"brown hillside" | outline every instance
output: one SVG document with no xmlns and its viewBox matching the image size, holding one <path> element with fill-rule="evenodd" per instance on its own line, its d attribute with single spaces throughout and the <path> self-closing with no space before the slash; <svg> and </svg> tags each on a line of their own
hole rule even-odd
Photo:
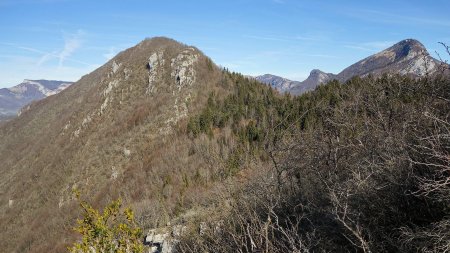
<svg viewBox="0 0 450 253">
<path fill-rule="evenodd" d="M 72 197 L 72 189 L 78 188 L 98 206 L 119 195 L 136 210 L 139 222 L 145 228 L 164 224 L 174 215 L 193 206 L 206 198 L 205 189 L 210 187 L 215 180 L 214 168 L 209 166 L 201 150 L 218 149 L 218 144 L 206 138 L 198 138 L 196 142 L 190 141 L 186 135 L 181 133 L 188 115 L 199 110 L 206 101 L 209 93 L 227 94 L 231 84 L 222 71 L 197 49 L 166 38 L 146 39 L 132 48 L 122 52 L 103 66 L 83 77 L 65 91 L 33 104 L 18 118 L 4 124 L 0 129 L 0 171 L 2 178 L 0 185 L 0 239 L 0 248 L 6 252 L 61 252 L 74 240 L 71 230 L 78 212 Z M 222 149 L 222 157 L 226 157 L 227 150 Z"/>
</svg>

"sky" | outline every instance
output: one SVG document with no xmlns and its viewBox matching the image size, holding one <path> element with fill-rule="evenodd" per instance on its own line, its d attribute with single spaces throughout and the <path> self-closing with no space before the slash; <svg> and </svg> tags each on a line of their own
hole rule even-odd
<svg viewBox="0 0 450 253">
<path fill-rule="evenodd" d="M 121 51 L 134 45 L 146 38 L 165 36 L 198 48 L 211 58 L 216 64 L 247 75 L 257 75 L 269 73 L 300 81 L 304 80 L 312 69 L 319 69 L 326 72 L 337 73 L 346 67 L 403 39 L 412 38 L 420 40 L 436 59 L 438 54 L 445 60 L 449 59 L 439 42 L 450 44 L 450 0 L 379 0 L 375 1 L 331 0 L 228 0 L 224 1 L 210 0 L 161 0 L 157 1 L 151 0 L 108 0 L 0 0 L 0 88 L 18 84 L 24 79 L 43 79 L 73 81 L 101 66 Z"/>
</svg>

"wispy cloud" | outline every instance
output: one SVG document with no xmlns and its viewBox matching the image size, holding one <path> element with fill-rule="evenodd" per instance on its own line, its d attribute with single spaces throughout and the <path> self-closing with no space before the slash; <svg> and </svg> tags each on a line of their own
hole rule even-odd
<svg viewBox="0 0 450 253">
<path fill-rule="evenodd" d="M 373 41 L 371 42 L 366 42 L 361 44 L 363 45 L 371 48 L 378 49 L 384 49 L 393 45 L 397 41 Z"/>
<path fill-rule="evenodd" d="M 344 45 L 345 48 L 354 49 L 362 51 L 375 52 L 376 50 L 372 48 L 369 48 L 358 45 Z"/>
<path fill-rule="evenodd" d="M 377 52 L 385 49 L 395 44 L 395 41 L 371 41 L 373 42 L 353 43 L 346 43 L 344 46 L 344 47 L 357 50 L 371 52 Z"/>
<path fill-rule="evenodd" d="M 299 35 L 295 37 L 296 40 L 307 41 L 315 41 L 319 39 L 318 37 L 310 36 L 303 36 Z"/>
<path fill-rule="evenodd" d="M 53 58 L 57 58 L 58 56 L 57 51 L 49 53 L 47 52 L 48 53 L 43 52 L 42 55 L 37 63 L 37 66 L 41 66 L 42 65 L 46 62 L 52 59 Z"/>
<path fill-rule="evenodd" d="M 46 52 L 33 48 L 24 46 L 18 45 L 20 44 L 12 43 L 0 42 L 0 45 L 3 45 L 12 47 L 35 53 L 38 53 L 41 54 Z"/>
<path fill-rule="evenodd" d="M 4 60 L 0 61 L 0 76 L 3 76 L 1 85 L 10 86 L 17 84 L 24 79 L 49 79 L 53 80 L 76 81 L 83 75 L 90 72 L 97 67 L 93 65 L 87 66 L 79 66 L 75 67 L 69 66 L 57 67 L 50 65 L 35 66 L 35 57 L 13 56 L 13 55 Z M 13 68 L 8 67 L 11 65 L 17 66 Z"/>
<path fill-rule="evenodd" d="M 73 54 L 77 49 L 81 47 L 83 41 L 81 40 L 85 33 L 81 30 L 78 30 L 75 34 L 66 34 L 64 40 L 65 42 L 63 50 L 58 54 L 59 62 L 59 66 L 62 66 L 65 60 Z"/>
<path fill-rule="evenodd" d="M 245 35 L 242 37 L 247 38 L 259 40 L 273 41 L 288 42 L 292 41 L 292 39 L 279 37 L 273 36 L 267 36 L 249 35 Z"/>
<path fill-rule="evenodd" d="M 307 42 L 318 41 L 325 41 L 329 39 L 328 37 L 322 34 L 318 33 L 316 34 L 310 35 L 306 35 L 286 36 L 271 36 L 263 35 L 265 36 L 257 35 L 245 35 L 242 37 L 247 38 L 259 40 L 273 41 L 288 42 L 309 41 Z"/>
<path fill-rule="evenodd" d="M 10 43 L 0 43 L 3 45 L 7 45 L 33 53 L 31 54 L 18 52 L 5 55 L 0 55 L 1 60 L 0 63 L 0 76 L 2 76 L 2 83 L 0 83 L 0 88 L 2 84 L 7 87 L 14 85 L 25 79 L 50 79 L 55 80 L 76 81 L 83 75 L 90 72 L 100 66 L 97 64 L 90 64 L 72 59 L 68 58 L 65 60 L 80 64 L 76 65 L 72 65 L 66 64 L 62 66 L 58 66 L 58 61 L 49 62 L 52 64 L 37 64 L 36 62 L 40 60 L 40 58 L 45 57 L 53 58 L 54 60 L 58 60 L 58 53 L 50 53 L 33 48 L 15 45 Z"/>
<path fill-rule="evenodd" d="M 389 12 L 375 10 L 361 9 L 354 9 L 350 10 L 345 10 L 346 15 L 363 20 L 372 22 L 390 24 L 404 24 L 414 26 L 437 26 L 450 27 L 450 20 L 446 20 L 429 17 L 425 18 L 421 17 L 407 16 L 397 14 Z"/>
<path fill-rule="evenodd" d="M 41 59 L 39 59 L 36 65 L 39 66 L 44 62 L 51 56 L 55 57 L 58 55 L 54 54 L 52 56 L 52 53 L 47 52 L 37 49 L 31 47 L 23 46 L 13 43 L 3 43 L 2 41 L 1 45 L 9 46 L 12 47 L 26 51 L 34 53 L 41 55 Z"/>
<path fill-rule="evenodd" d="M 299 56 L 305 56 L 319 58 L 333 59 L 337 59 L 340 57 L 334 56 L 336 55 L 324 54 L 299 54 Z"/>
<path fill-rule="evenodd" d="M 85 65 L 91 65 L 88 63 L 84 62 L 73 59 L 71 57 L 76 50 L 80 48 L 83 42 L 82 38 L 85 34 L 83 30 L 79 30 L 75 33 L 66 33 L 63 35 L 64 39 L 64 44 L 62 49 L 55 49 L 54 51 L 50 52 L 43 51 L 35 48 L 23 46 L 11 43 L 2 43 L 4 44 L 16 47 L 16 48 L 20 49 L 39 54 L 41 55 L 40 59 L 37 61 L 37 65 L 39 66 L 53 59 L 58 59 L 59 63 L 58 67 L 62 67 L 65 61 L 68 61 Z"/>
<path fill-rule="evenodd" d="M 45 52 L 34 48 L 23 46 L 16 46 L 19 50 L 20 49 L 27 51 L 41 54 L 45 53 Z M 14 46 L 16 45 L 14 44 L 10 44 L 8 45 Z"/>
</svg>

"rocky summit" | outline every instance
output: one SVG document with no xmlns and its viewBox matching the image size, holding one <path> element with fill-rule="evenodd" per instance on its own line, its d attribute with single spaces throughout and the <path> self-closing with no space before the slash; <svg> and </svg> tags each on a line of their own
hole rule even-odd
<svg viewBox="0 0 450 253">
<path fill-rule="evenodd" d="M 195 149 L 184 135 L 180 135 L 180 127 L 190 114 L 197 111 L 199 106 L 206 102 L 209 93 L 216 91 L 226 95 L 229 84 L 220 68 L 195 47 L 187 46 L 166 38 L 154 38 L 145 40 L 135 46 L 120 53 L 101 67 L 85 76 L 62 92 L 31 104 L 17 118 L 3 124 L 0 130 L 0 171 L 3 179 L 0 187 L 1 237 L 10 239 L 0 241 L 0 247 L 7 252 L 42 251 L 49 252 L 62 252 L 73 234 L 64 224 L 75 219 L 78 213 L 72 194 L 72 189 L 80 189 L 96 203 L 100 205 L 112 197 L 121 195 L 127 203 L 132 203 L 140 217 L 151 216 L 145 226 L 164 224 L 174 209 L 181 190 L 174 186 L 182 183 L 184 178 L 189 178 L 197 173 L 201 173 L 207 163 L 200 153 L 192 153 Z M 190 194 L 183 194 L 185 200 L 198 198 L 195 190 Z M 54 243 L 44 245 L 44 250 L 42 240 L 50 240 Z"/>
<path fill-rule="evenodd" d="M 282 92 L 287 92 L 296 95 L 312 90 L 320 84 L 335 79 L 344 82 L 355 76 L 363 77 L 369 75 L 377 77 L 385 73 L 395 73 L 403 75 L 408 75 L 414 77 L 420 77 L 426 75 L 431 75 L 435 73 L 439 70 L 440 62 L 432 57 L 430 55 L 422 43 L 413 39 L 407 39 L 401 41 L 394 45 L 378 53 L 368 57 L 346 68 L 338 74 L 327 73 L 316 69 L 312 70 L 308 78 L 302 82 L 289 80 L 284 78 L 268 74 L 256 77 L 257 80 L 270 85 Z"/>
<path fill-rule="evenodd" d="M 295 87 L 300 85 L 300 82 L 296 81 L 293 81 L 282 77 L 269 74 L 263 74 L 265 75 L 256 76 L 255 79 L 261 82 L 269 85 L 273 88 L 281 92 L 286 92 Z"/>
<path fill-rule="evenodd" d="M 337 75 L 337 79 L 344 82 L 354 76 L 366 76 L 370 74 L 375 76 L 379 76 L 384 73 L 397 73 L 405 75 L 410 75 L 419 77 L 428 74 L 434 74 L 438 69 L 439 63 L 436 59 L 432 58 L 422 43 L 413 39 L 408 39 L 401 41 L 391 47 L 376 54 L 368 57 L 352 65 L 345 69 Z"/>
</svg>

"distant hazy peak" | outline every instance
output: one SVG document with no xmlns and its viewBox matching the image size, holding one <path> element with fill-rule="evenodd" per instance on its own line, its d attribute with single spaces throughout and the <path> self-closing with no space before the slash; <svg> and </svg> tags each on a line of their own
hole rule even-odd
<svg viewBox="0 0 450 253">
<path fill-rule="evenodd" d="M 23 82 L 13 87 L 0 89 L 0 119 L 6 117 L 11 117 L 16 115 L 22 107 L 29 103 L 33 101 L 39 100 L 44 98 L 58 93 L 70 86 L 73 82 L 50 80 L 35 80 L 25 79 Z"/>
<path fill-rule="evenodd" d="M 328 81 L 333 74 L 329 73 L 326 73 L 318 69 L 313 69 L 310 73 L 309 77 L 308 77 L 305 81 L 309 79 L 316 79 L 319 83 Z"/>
<path fill-rule="evenodd" d="M 58 93 L 66 88 L 72 84 L 72 82 L 61 81 L 51 80 L 37 80 L 23 79 L 25 80 L 21 83 L 17 85 L 7 89 L 13 93 L 17 95 L 22 95 L 28 91 L 33 88 L 38 90 L 40 93 L 46 97 Z"/>
<path fill-rule="evenodd" d="M 263 83 L 267 84 L 280 91 L 281 92 L 285 92 L 291 89 L 291 88 L 295 86 L 300 82 L 289 80 L 289 79 L 274 75 L 270 74 L 263 74 L 265 75 L 256 76 L 255 79 Z"/>
</svg>

